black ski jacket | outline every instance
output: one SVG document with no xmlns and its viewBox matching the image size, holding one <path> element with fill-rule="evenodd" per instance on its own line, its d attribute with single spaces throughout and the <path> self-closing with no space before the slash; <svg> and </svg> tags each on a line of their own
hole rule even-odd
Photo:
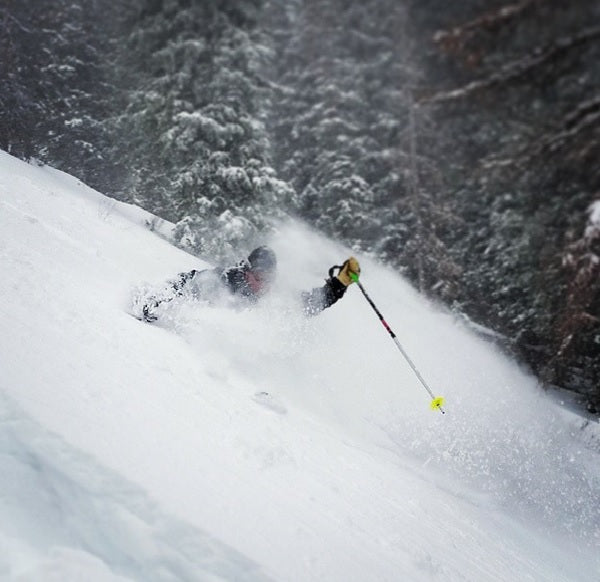
<svg viewBox="0 0 600 582">
<path fill-rule="evenodd" d="M 144 318 L 148 321 L 154 321 L 157 317 L 151 313 L 160 303 L 167 302 L 185 294 L 199 300 L 209 301 L 217 301 L 224 291 L 229 291 L 232 295 L 253 303 L 257 302 L 259 297 L 250 286 L 246 277 L 246 273 L 250 268 L 246 261 L 242 261 L 239 265 L 224 269 L 219 268 L 202 270 L 194 270 L 179 274 L 177 279 L 170 282 L 170 291 L 161 297 L 155 297 L 143 308 Z M 323 286 L 314 288 L 310 291 L 301 293 L 302 310 L 308 315 L 314 315 L 318 314 L 338 301 L 345 293 L 347 288 L 336 277 L 330 276 Z"/>
</svg>

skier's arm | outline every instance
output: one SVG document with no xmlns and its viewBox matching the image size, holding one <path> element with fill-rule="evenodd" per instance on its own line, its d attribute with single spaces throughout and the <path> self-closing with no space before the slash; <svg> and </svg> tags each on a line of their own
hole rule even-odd
<svg viewBox="0 0 600 582">
<path fill-rule="evenodd" d="M 345 261 L 337 276 L 331 275 L 335 267 L 330 270 L 330 276 L 322 287 L 315 288 L 308 292 L 302 293 L 302 298 L 304 310 L 307 315 L 315 315 L 327 308 L 331 306 L 344 296 L 348 286 L 355 280 L 351 276 L 360 276 L 360 267 L 358 261 L 353 257 Z"/>
<path fill-rule="evenodd" d="M 152 322 L 157 320 L 157 316 L 154 312 L 158 306 L 162 303 L 171 301 L 177 297 L 182 295 L 182 290 L 195 275 L 199 271 L 193 270 L 192 271 L 179 274 L 177 279 L 169 282 L 167 289 L 160 296 L 149 297 L 144 305 L 142 309 L 143 315 L 143 319 L 148 322 Z"/>
</svg>

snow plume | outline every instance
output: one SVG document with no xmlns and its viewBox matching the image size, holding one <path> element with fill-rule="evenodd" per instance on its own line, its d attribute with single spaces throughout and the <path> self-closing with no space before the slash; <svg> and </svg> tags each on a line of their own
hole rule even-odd
<svg viewBox="0 0 600 582">
<path fill-rule="evenodd" d="M 401 342 L 436 394 L 447 397 L 447 414 L 443 416 L 428 410 L 429 397 L 357 289 L 350 290 L 342 308 L 331 310 L 324 321 L 312 322 L 295 362 L 295 379 L 305 376 L 302 386 L 314 386 L 315 372 L 328 375 L 318 385 L 318 398 L 329 414 L 344 419 L 345 428 L 380 429 L 391 440 L 388 445 L 374 434 L 372 438 L 401 456 L 407 454 L 420 464 L 435 467 L 441 481 L 453 491 L 468 486 L 483 495 L 488 502 L 537 522 L 540 526 L 580 538 L 585 543 L 600 544 L 600 506 L 596 501 L 600 492 L 599 442 L 589 441 L 587 436 L 597 423 L 565 412 L 540 388 L 534 378 L 462 326 L 450 314 L 421 299 L 400 277 L 364 258 L 362 280 Z M 349 252 L 296 227 L 284 230 L 274 244 L 283 255 L 283 265 L 303 264 L 302 281 L 317 281 L 324 264 L 339 262 Z"/>
<path fill-rule="evenodd" d="M 587 420 L 566 413 L 538 386 L 535 379 L 456 322 L 453 316 L 419 298 L 401 278 L 363 257 L 363 282 L 377 301 L 407 351 L 438 393 L 448 397 L 447 415 L 443 416 L 428 411 L 428 396 L 357 289 L 350 289 L 342 305 L 310 320 L 302 316 L 298 299 L 302 289 L 321 284 L 329 266 L 341 263 L 350 252 L 298 224 L 282 225 L 270 244 L 277 250 L 281 271 L 275 292 L 257 308 L 239 310 L 233 318 L 229 310 L 205 309 L 186 301 L 161 324 L 182 335 L 197 353 L 204 355 L 213 375 L 227 368 L 242 384 L 262 387 L 341 425 L 342 430 L 374 442 L 422 466 L 430 466 L 442 486 L 468 497 L 477 490 L 476 499 L 537 521 L 538 525 L 595 544 L 599 543 L 600 507 L 593 501 L 600 490 L 600 471 L 596 470 L 599 448 L 585 446 Z"/>
<path fill-rule="evenodd" d="M 153 218 L 139 209 L 111 201 L 58 171 L 29 166 L 0 153 L 0 294 L 0 475 L 0 578 L 12 580 L 259 580 L 367 582 L 520 580 L 587 581 L 600 578 L 598 425 L 565 409 L 537 387 L 533 379 L 439 308 L 424 301 L 395 273 L 360 255 L 363 284 L 434 391 L 446 397 L 446 415 L 428 410 L 429 398 L 355 285 L 337 305 L 313 318 L 302 316 L 298 294 L 322 283 L 330 266 L 341 263 L 352 251 L 293 222 L 282 224 L 268 241 L 278 254 L 279 273 L 274 292 L 254 308 L 211 307 L 191 301 L 174 301 L 154 325 L 131 318 L 130 289 L 158 289 L 179 272 L 207 266 L 145 228 Z"/>
</svg>

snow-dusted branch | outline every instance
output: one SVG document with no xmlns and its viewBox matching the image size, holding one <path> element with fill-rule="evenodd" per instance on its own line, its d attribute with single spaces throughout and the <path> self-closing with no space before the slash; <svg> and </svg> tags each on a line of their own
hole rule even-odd
<svg viewBox="0 0 600 582">
<path fill-rule="evenodd" d="M 523 77 L 534 69 L 559 58 L 564 54 L 578 47 L 594 41 L 600 38 L 600 26 L 596 25 L 585 29 L 576 34 L 561 37 L 544 49 L 538 48 L 528 55 L 508 63 L 485 78 L 479 79 L 453 90 L 440 92 L 428 97 L 421 98 L 420 103 L 439 103 L 453 101 L 467 97 L 476 92 L 512 82 Z"/>
<path fill-rule="evenodd" d="M 506 5 L 485 14 L 462 25 L 453 27 L 451 30 L 436 32 L 433 39 L 435 43 L 441 46 L 444 50 L 451 51 L 455 51 L 463 47 L 466 41 L 478 31 L 484 29 L 489 30 L 503 25 L 521 14 L 532 5 L 539 3 L 544 0 L 524 0 L 514 4 Z"/>
<path fill-rule="evenodd" d="M 545 154 L 556 152 L 575 140 L 585 132 L 596 128 L 600 129 L 600 93 L 592 98 L 580 104 L 564 118 L 561 129 L 554 133 L 543 136 L 536 142 L 528 144 L 509 158 L 487 158 L 481 166 L 486 169 L 515 165 L 522 166 L 530 162 L 532 158 Z M 593 145 L 597 142 L 590 141 L 589 145 Z"/>
<path fill-rule="evenodd" d="M 32 29 L 27 27 L 20 22 L 15 16 L 11 14 L 5 9 L 0 10 L 0 22 L 5 21 L 2 27 L 5 31 L 7 28 L 7 22 L 11 22 L 15 24 L 19 30 L 29 34 L 33 32 Z"/>
</svg>

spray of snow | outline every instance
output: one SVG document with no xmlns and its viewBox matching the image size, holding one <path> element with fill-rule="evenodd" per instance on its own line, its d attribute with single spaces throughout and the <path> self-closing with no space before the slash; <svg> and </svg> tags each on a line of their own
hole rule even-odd
<svg viewBox="0 0 600 582">
<path fill-rule="evenodd" d="M 131 289 L 157 289 L 169 276 L 204 265 L 144 227 L 155 219 L 141 210 L 109 200 L 60 172 L 29 166 L 0 153 L 0 292 L 4 300 L 0 305 L 0 473 L 10 478 L 0 480 L 0 577 L 23 580 L 125 580 L 326 580 L 330 581 L 455 580 L 591 580 L 600 577 L 600 478 L 597 422 L 571 413 L 542 391 L 531 376 L 466 329 L 442 308 L 425 301 L 395 273 L 362 256 L 362 281 L 433 390 L 445 397 L 447 414 L 429 411 L 427 395 L 360 293 L 352 287 L 342 301 L 315 318 L 304 318 L 298 305 L 299 292 L 321 284 L 329 267 L 344 260 L 351 251 L 294 222 L 282 224 L 269 242 L 279 255 L 279 275 L 274 292 L 253 310 L 175 301 L 156 324 L 144 324 L 129 315 Z"/>
</svg>

